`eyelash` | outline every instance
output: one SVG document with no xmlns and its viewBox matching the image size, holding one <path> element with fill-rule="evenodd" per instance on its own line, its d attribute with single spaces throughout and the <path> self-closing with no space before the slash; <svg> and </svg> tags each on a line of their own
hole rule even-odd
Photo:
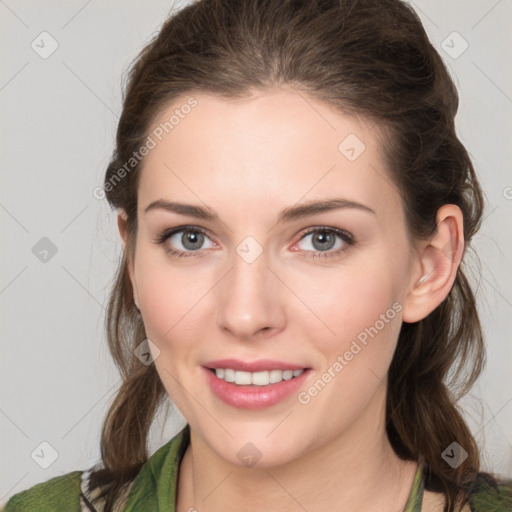
<svg viewBox="0 0 512 512">
<path fill-rule="evenodd" d="M 332 233 L 338 236 L 345 244 L 345 246 L 334 251 L 304 251 L 308 253 L 314 253 L 310 256 L 304 256 L 312 259 L 323 258 L 330 258 L 338 256 L 345 252 L 356 244 L 355 238 L 351 234 L 344 230 L 338 228 L 328 227 L 314 227 L 309 229 L 301 235 L 299 241 L 301 241 L 307 236 L 313 233 L 320 232 Z M 173 257 L 181 258 L 194 257 L 203 257 L 199 254 L 202 250 L 192 251 L 183 251 L 174 249 L 164 244 L 173 235 L 180 232 L 196 232 L 204 235 L 208 237 L 207 233 L 203 229 L 192 226 L 182 226 L 164 231 L 158 235 L 154 242 L 159 245 L 163 245 L 165 251 Z"/>
</svg>

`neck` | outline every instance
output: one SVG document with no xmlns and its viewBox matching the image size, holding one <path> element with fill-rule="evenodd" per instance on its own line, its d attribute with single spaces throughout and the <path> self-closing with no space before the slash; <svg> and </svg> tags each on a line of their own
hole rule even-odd
<svg viewBox="0 0 512 512">
<path fill-rule="evenodd" d="M 378 415 L 374 404 L 370 405 L 360 418 L 347 429 L 316 450 L 308 452 L 284 465 L 267 468 L 249 467 L 233 465 L 217 455 L 191 430 L 191 441 L 180 466 L 178 489 L 177 512 L 185 512 L 195 509 L 202 512 L 233 512 L 246 508 L 248 502 L 252 509 L 273 512 L 288 510 L 337 510 L 342 502 L 344 509 L 353 512 L 402 511 L 408 499 L 417 467 L 416 462 L 402 460 L 397 457 L 390 444 L 385 431 L 385 389 L 376 393 Z"/>
</svg>

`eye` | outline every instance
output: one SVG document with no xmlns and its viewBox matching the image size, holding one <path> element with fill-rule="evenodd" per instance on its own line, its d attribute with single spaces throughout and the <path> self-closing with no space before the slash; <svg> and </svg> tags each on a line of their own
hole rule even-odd
<svg viewBox="0 0 512 512">
<path fill-rule="evenodd" d="M 323 257 L 335 257 L 346 251 L 355 244 L 355 239 L 351 234 L 341 229 L 328 227 L 316 227 L 310 229 L 300 237 L 299 243 L 311 237 L 309 241 L 304 244 L 306 247 L 305 252 L 313 252 L 314 254 L 305 256 L 314 258 Z M 337 237 L 339 241 L 337 242 Z"/>
<path fill-rule="evenodd" d="M 304 244 L 307 247 L 298 249 L 292 248 L 292 251 L 297 252 L 312 253 L 303 256 L 315 259 L 317 258 L 334 257 L 340 255 L 355 245 L 355 239 L 351 234 L 338 228 L 326 227 L 314 227 L 307 230 L 300 238 L 299 243 L 311 237 L 309 242 Z M 191 226 L 183 226 L 167 230 L 160 234 L 153 242 L 164 246 L 165 251 L 173 257 L 199 257 L 204 256 L 203 249 L 204 240 L 211 240 L 203 229 Z M 217 244 L 211 243 L 210 248 Z"/>
<path fill-rule="evenodd" d="M 199 254 L 194 254 L 194 252 L 198 253 L 204 248 L 203 246 L 205 239 L 210 239 L 202 229 L 193 227 L 181 227 L 167 230 L 160 234 L 154 242 L 158 244 L 163 245 L 166 252 L 175 256 L 180 257 L 199 256 Z M 169 240 L 170 244 L 165 243 Z M 214 246 L 216 244 L 212 244 L 210 247 Z"/>
</svg>

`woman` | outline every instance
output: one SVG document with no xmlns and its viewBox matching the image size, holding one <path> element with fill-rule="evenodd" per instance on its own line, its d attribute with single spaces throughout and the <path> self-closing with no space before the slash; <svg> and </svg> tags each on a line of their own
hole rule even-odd
<svg viewBox="0 0 512 512">
<path fill-rule="evenodd" d="M 480 471 L 478 447 L 455 402 L 471 386 L 483 368 L 484 350 L 475 300 L 463 270 L 462 258 L 482 219 L 482 194 L 471 162 L 453 127 L 458 101 L 455 87 L 413 10 L 400 0 L 339 1 L 201 0 L 173 15 L 137 59 L 129 78 L 113 156 L 103 184 L 109 204 L 118 209 L 118 223 L 124 254 L 109 303 L 107 325 L 110 350 L 125 379 L 106 417 L 101 442 L 103 467 L 62 475 L 12 497 L 4 510 L 200 510 L 340 510 L 361 511 L 511 511 L 512 485 Z M 148 459 L 146 443 L 151 420 L 168 396 L 186 418 L 186 427 Z"/>
</svg>

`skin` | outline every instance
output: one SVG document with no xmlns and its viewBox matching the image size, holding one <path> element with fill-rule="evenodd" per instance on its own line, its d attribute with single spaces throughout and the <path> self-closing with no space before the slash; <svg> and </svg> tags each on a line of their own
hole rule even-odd
<svg viewBox="0 0 512 512">
<path fill-rule="evenodd" d="M 400 511 L 406 504 L 418 463 L 400 460 L 394 453 L 385 432 L 386 377 L 402 322 L 415 322 L 428 315 L 449 293 L 463 252 L 462 215 L 456 205 L 444 205 L 438 212 L 438 233 L 429 240 L 413 241 L 407 231 L 401 198 L 390 177 L 383 158 L 383 136 L 373 123 L 341 114 L 328 105 L 283 86 L 234 101 L 203 93 L 192 94 L 199 102 L 145 158 L 138 193 L 138 227 L 135 257 L 129 269 L 135 299 L 144 320 L 148 337 L 161 351 L 154 363 L 169 396 L 191 426 L 191 443 L 180 466 L 177 511 L 184 512 L 193 507 L 210 512 L 243 510 L 300 511 L 338 510 L 340 502 L 351 512 Z M 307 390 L 351 345 L 358 335 L 388 312 L 396 302 L 402 308 L 308 404 L 300 404 L 295 394 L 274 406 L 254 411 L 234 408 L 219 400 L 209 389 L 200 366 L 208 360 L 229 357 L 252 361 L 265 358 L 283 360 L 314 369 L 301 390 Z M 335 197 L 359 202 L 375 212 L 345 207 L 281 224 L 275 222 L 281 209 L 308 201 Z M 183 226 L 202 228 L 206 234 L 199 252 L 183 246 L 183 231 L 164 242 L 169 247 L 193 254 L 187 258 L 175 258 L 154 241 L 163 230 Z M 158 198 L 208 207 L 218 213 L 221 221 L 213 222 L 162 210 L 143 211 Z M 337 236 L 329 257 L 310 257 L 322 252 L 322 245 L 313 243 L 314 234 L 300 238 L 311 227 L 344 229 L 357 240 L 352 247 Z M 364 153 L 351 162 L 337 148 L 349 134 L 355 134 L 365 145 Z M 252 236 L 264 252 L 249 264 L 235 250 L 247 236 Z M 236 454 L 249 441 L 261 452 L 261 458 L 254 467 L 245 467 Z M 163 110 L 155 120 L 155 126 L 164 121 L 191 96 L 186 94 Z M 120 209 L 117 223 L 124 246 L 127 240 L 126 215 Z"/>
</svg>

